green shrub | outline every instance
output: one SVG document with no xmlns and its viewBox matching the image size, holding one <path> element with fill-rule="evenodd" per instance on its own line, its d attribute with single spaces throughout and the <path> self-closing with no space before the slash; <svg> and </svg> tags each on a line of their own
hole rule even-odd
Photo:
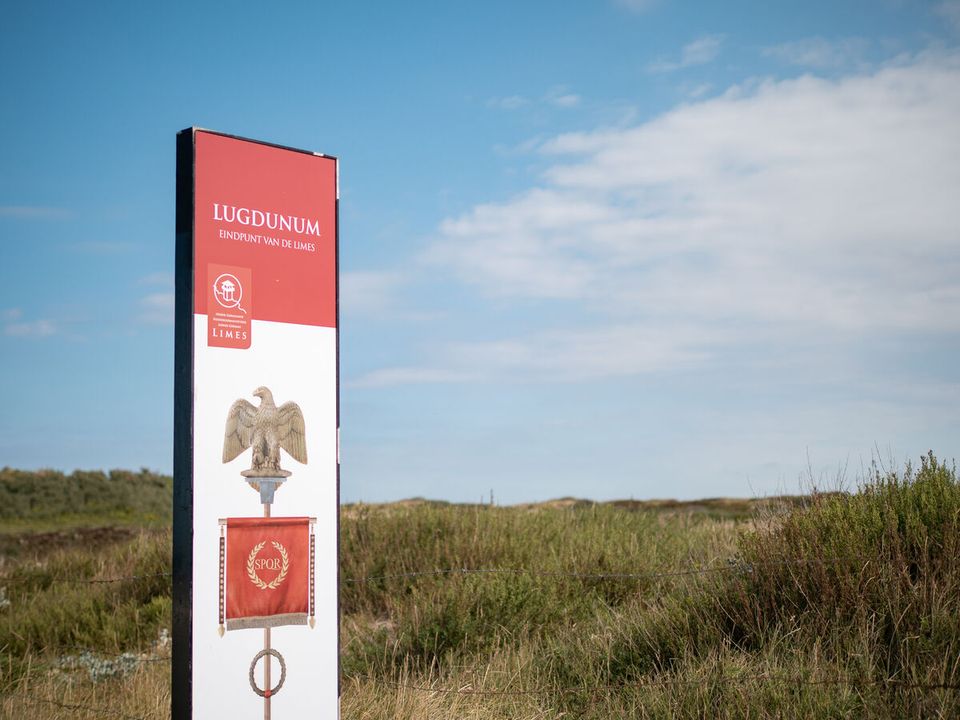
<svg viewBox="0 0 960 720">
<path fill-rule="evenodd" d="M 172 478 L 143 469 L 136 473 L 127 470 L 95 471 L 75 471 L 69 475 L 53 470 L 25 471 L 5 467 L 0 470 L 0 519 L 24 521 L 57 519 L 62 516 L 108 516 L 114 518 L 124 515 L 141 519 L 169 522 L 172 516 Z"/>
<path fill-rule="evenodd" d="M 740 571 L 729 578 L 716 611 L 723 614 L 727 635 L 747 647 L 756 647 L 773 628 L 796 627 L 813 639 L 854 624 L 871 625 L 885 649 L 884 670 L 893 673 L 914 664 L 940 660 L 947 654 L 960 655 L 960 487 L 954 471 L 930 455 L 923 458 L 918 472 L 908 466 L 903 474 L 878 472 L 854 494 L 815 498 L 809 507 L 789 514 L 772 529 L 744 535 L 740 549 Z"/>
</svg>

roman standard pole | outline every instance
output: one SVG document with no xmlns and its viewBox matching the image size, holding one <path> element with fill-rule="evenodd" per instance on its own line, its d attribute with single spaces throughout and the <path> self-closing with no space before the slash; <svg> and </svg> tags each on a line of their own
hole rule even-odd
<svg viewBox="0 0 960 720">
<path fill-rule="evenodd" d="M 271 475 L 266 477 L 262 476 L 263 471 L 247 470 L 241 473 L 250 485 L 259 490 L 260 498 L 263 508 L 263 518 L 271 518 L 271 508 L 276 490 L 292 473 L 278 468 Z M 272 673 L 271 658 L 271 629 L 268 624 L 264 629 L 264 720 L 271 720 Z"/>
<path fill-rule="evenodd" d="M 271 720 L 271 695 L 270 690 L 272 686 L 271 677 L 271 658 L 269 651 L 271 648 L 271 629 L 269 626 L 264 628 L 264 650 L 267 651 L 264 657 L 264 720 Z M 270 502 L 263 502 L 263 514 L 265 518 L 271 517 L 271 506 Z"/>
</svg>

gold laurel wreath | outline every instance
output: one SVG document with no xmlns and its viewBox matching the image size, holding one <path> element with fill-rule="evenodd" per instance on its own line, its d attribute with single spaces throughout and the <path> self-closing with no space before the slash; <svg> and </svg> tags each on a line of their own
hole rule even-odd
<svg viewBox="0 0 960 720">
<path fill-rule="evenodd" d="M 253 549 L 248 557 L 247 564 L 247 573 L 249 578 L 256 586 L 262 590 L 269 589 L 276 589 L 286 578 L 289 568 L 289 560 L 287 552 L 283 545 L 276 541 L 272 541 L 273 547 L 277 549 L 281 556 L 282 566 L 279 575 L 268 583 L 263 581 L 258 575 L 254 567 L 255 560 L 259 552 L 265 546 L 265 540 L 256 545 Z"/>
</svg>

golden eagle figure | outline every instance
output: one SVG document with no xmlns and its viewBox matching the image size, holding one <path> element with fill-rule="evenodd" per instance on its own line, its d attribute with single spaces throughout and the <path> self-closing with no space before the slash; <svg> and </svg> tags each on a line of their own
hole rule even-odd
<svg viewBox="0 0 960 720">
<path fill-rule="evenodd" d="M 276 407 L 271 391 L 262 385 L 252 393 L 261 399 L 259 407 L 244 399 L 238 399 L 231 406 L 227 416 L 223 449 L 223 463 L 230 462 L 245 450 L 252 447 L 252 469 L 244 472 L 244 476 L 288 476 L 290 472 L 280 469 L 280 448 L 284 449 L 291 457 L 303 464 L 307 463 L 304 419 L 300 408 L 295 402 L 288 402 Z"/>
</svg>

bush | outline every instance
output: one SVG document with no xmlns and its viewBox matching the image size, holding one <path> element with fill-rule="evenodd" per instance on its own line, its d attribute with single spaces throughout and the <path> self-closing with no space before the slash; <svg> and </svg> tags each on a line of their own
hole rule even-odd
<svg viewBox="0 0 960 720">
<path fill-rule="evenodd" d="M 125 516 L 169 522 L 172 516 L 172 478 L 143 469 L 136 473 L 127 470 L 95 471 L 75 471 L 69 475 L 53 470 L 25 471 L 5 467 L 0 470 L 0 519 L 24 521 L 56 519 L 63 516 L 106 516 L 110 517 Z"/>
<path fill-rule="evenodd" d="M 885 671 L 892 674 L 912 665 L 960 655 L 960 487 L 954 469 L 943 465 L 931 454 L 923 458 L 918 473 L 908 466 L 903 474 L 878 472 L 854 494 L 816 497 L 808 508 L 789 514 L 772 529 L 744 535 L 740 550 L 740 573 L 728 579 L 718 605 L 728 637 L 748 647 L 757 647 L 772 630 L 799 627 L 812 640 L 852 625 L 870 626 L 882 645 Z"/>
<path fill-rule="evenodd" d="M 960 680 L 960 491 L 955 470 L 928 453 L 917 472 L 908 465 L 903 473 L 873 471 L 857 492 L 814 495 L 806 506 L 799 506 L 753 530 L 740 534 L 737 554 L 723 572 L 707 573 L 650 603 L 638 602 L 589 632 L 598 639 L 571 650 L 572 637 L 558 638 L 542 656 L 562 684 L 595 671 L 599 684 L 625 685 L 676 677 L 677 683 L 664 690 L 648 691 L 654 706 L 661 702 L 674 710 L 705 702 L 707 687 L 726 697 L 754 674 L 763 680 L 757 690 L 787 699 L 790 684 L 800 682 L 806 702 L 829 715 L 869 712 L 892 717 L 943 715 L 945 707 L 960 714 L 960 693 L 950 689 L 936 691 L 922 686 L 956 685 Z M 707 666 L 721 677 L 705 676 Z M 741 678 L 731 685 L 729 678 L 737 673 Z M 702 687 L 691 679 L 703 677 Z"/>
</svg>

